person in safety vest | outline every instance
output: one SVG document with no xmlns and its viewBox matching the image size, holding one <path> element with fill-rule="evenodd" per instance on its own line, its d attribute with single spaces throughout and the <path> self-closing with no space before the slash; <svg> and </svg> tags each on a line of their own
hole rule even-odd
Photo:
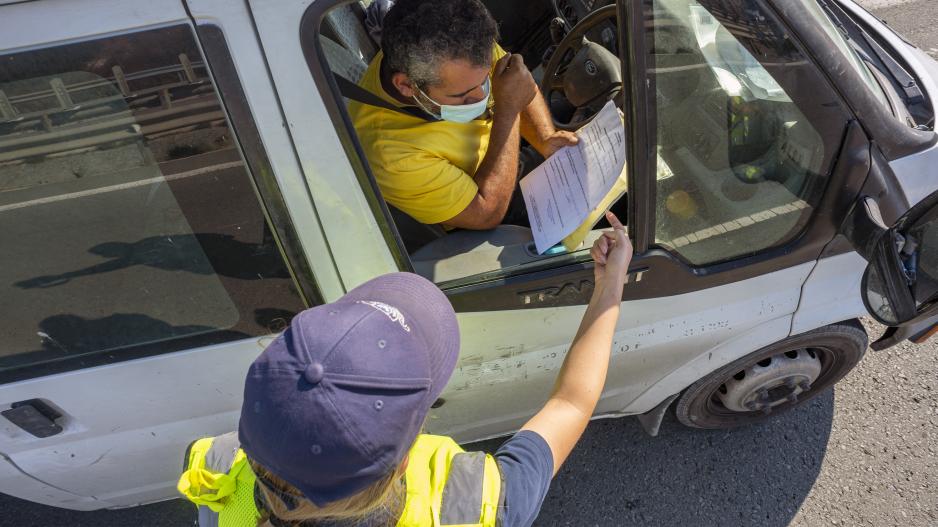
<svg viewBox="0 0 938 527">
<path fill-rule="evenodd" d="M 238 431 L 193 442 L 185 456 L 185 470 L 178 483 L 179 492 L 198 506 L 199 526 L 459 526 L 529 526 L 535 520 L 552 479 L 584 431 L 604 386 L 616 321 L 632 249 L 623 227 L 612 213 L 606 215 L 614 230 L 603 234 L 590 250 L 595 262 L 595 286 L 590 302 L 547 404 L 493 454 L 463 451 L 451 438 L 420 433 L 429 410 L 441 394 L 456 365 L 460 340 L 456 317 L 448 300 L 434 284 L 414 274 L 396 273 L 376 278 L 354 289 L 335 302 L 306 310 L 255 360 L 248 371 Z"/>
</svg>

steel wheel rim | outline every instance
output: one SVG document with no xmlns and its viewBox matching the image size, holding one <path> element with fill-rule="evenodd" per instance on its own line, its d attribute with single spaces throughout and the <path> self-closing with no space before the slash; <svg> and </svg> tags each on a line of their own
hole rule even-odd
<svg viewBox="0 0 938 527">
<path fill-rule="evenodd" d="M 722 382 L 707 393 L 705 405 L 706 411 L 713 416 L 720 417 L 739 417 L 758 418 L 787 410 L 813 397 L 828 386 L 837 360 L 836 352 L 830 348 L 814 346 L 810 346 L 775 353 L 752 361 L 733 374 L 728 376 Z M 750 369 L 759 363 L 769 358 L 774 360 L 779 356 L 783 356 L 789 352 L 808 349 L 815 353 L 820 363 L 820 370 L 816 378 L 806 388 L 799 386 L 794 389 L 787 386 L 788 390 L 797 391 L 796 396 L 793 400 L 787 398 L 787 392 L 780 391 L 770 395 L 770 405 L 739 411 L 728 408 L 723 404 L 720 392 L 729 379 L 736 377 L 739 373 Z"/>
</svg>

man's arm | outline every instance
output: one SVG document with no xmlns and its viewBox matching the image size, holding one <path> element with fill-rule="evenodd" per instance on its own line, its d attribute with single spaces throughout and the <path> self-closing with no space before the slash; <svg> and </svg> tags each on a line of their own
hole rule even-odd
<svg viewBox="0 0 938 527">
<path fill-rule="evenodd" d="M 444 222 L 445 226 L 470 229 L 491 229 L 498 225 L 504 217 L 516 184 L 520 136 L 520 115 L 529 104 L 536 93 L 536 86 L 520 55 L 507 55 L 498 61 L 492 76 L 493 92 L 496 105 L 487 152 L 473 177 L 479 192 L 466 208 L 454 217 Z"/>
<path fill-rule="evenodd" d="M 473 229 L 490 229 L 500 224 L 507 211 L 516 182 L 520 141 L 519 128 L 519 118 L 517 114 L 512 116 L 506 112 L 495 114 L 487 152 L 474 177 L 479 192 L 465 209 L 444 224 L 450 227 Z"/>
<path fill-rule="evenodd" d="M 545 159 L 562 147 L 576 144 L 579 140 L 574 133 L 556 130 L 546 102 L 539 90 L 521 114 L 520 131 L 522 137 L 536 149 Z"/>
</svg>

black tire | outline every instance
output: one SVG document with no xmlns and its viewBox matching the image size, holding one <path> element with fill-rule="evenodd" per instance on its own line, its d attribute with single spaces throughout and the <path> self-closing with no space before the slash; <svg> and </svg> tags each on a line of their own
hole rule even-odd
<svg viewBox="0 0 938 527">
<path fill-rule="evenodd" d="M 675 407 L 676 416 L 681 423 L 689 427 L 708 429 L 721 429 L 747 425 L 761 421 L 805 403 L 836 383 L 858 364 L 864 355 L 868 345 L 868 336 L 858 321 L 853 320 L 829 325 L 775 343 L 737 360 L 715 371 L 696 382 L 683 392 Z M 783 352 L 809 347 L 821 356 L 821 372 L 808 391 L 800 395 L 799 399 L 793 403 L 786 402 L 776 407 L 768 414 L 758 411 L 742 412 L 730 410 L 723 406 L 716 395 L 721 386 L 731 377 L 760 361 Z"/>
</svg>

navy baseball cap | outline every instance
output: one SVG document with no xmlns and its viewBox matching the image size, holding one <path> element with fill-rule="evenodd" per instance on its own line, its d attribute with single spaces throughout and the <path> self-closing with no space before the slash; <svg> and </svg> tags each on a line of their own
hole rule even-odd
<svg viewBox="0 0 938 527">
<path fill-rule="evenodd" d="M 396 273 L 378 277 L 348 292 L 336 302 L 306 310 L 295 316 L 287 330 L 275 339 L 252 364 L 247 375 L 239 427 L 240 444 L 248 456 L 302 492 L 305 497 L 319 506 L 357 493 L 397 468 L 420 431 L 427 413 L 451 376 L 459 353 L 459 332 L 455 314 L 445 295 L 430 281 L 411 273 Z"/>
</svg>

